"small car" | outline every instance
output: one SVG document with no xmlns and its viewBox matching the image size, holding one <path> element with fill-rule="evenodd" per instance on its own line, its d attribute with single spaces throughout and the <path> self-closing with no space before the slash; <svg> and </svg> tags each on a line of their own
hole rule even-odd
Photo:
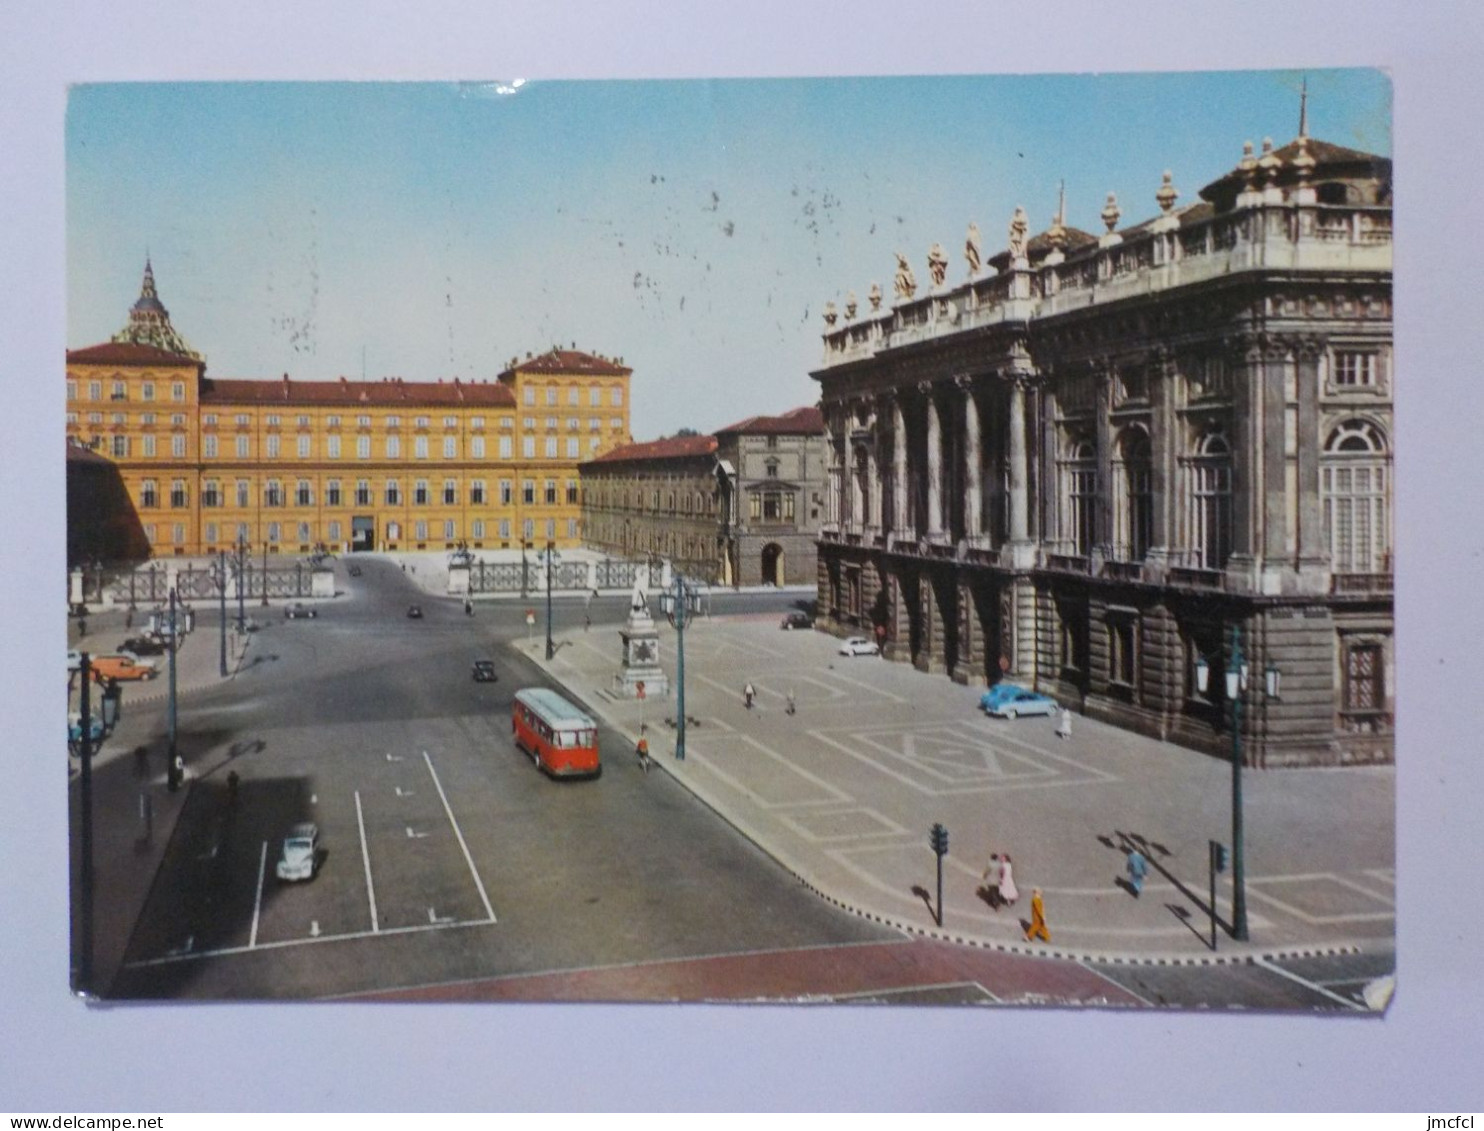
<svg viewBox="0 0 1484 1131">
<path fill-rule="evenodd" d="M 411 619 L 420 619 L 424 616 L 419 605 L 411 605 L 407 611 L 407 617 Z"/>
<path fill-rule="evenodd" d="M 479 682 L 494 682 L 498 680 L 492 660 L 486 659 L 478 659 L 473 662 L 472 671 L 473 680 Z"/>
<path fill-rule="evenodd" d="M 1000 682 L 989 687 L 980 697 L 979 705 L 982 710 L 989 712 L 1000 703 L 1026 689 L 1009 682 Z"/>
<path fill-rule="evenodd" d="M 68 669 L 69 673 L 80 671 L 81 665 L 81 651 L 76 649 L 68 650 L 67 658 Z"/>
<path fill-rule="evenodd" d="M 1017 688 L 1013 694 L 1006 695 L 991 707 L 986 708 L 986 713 L 993 716 L 1011 719 L 1024 715 L 1028 716 L 1037 715 L 1048 716 L 1057 714 L 1060 708 L 1056 700 L 1040 693 L 1023 689 Z"/>
<path fill-rule="evenodd" d="M 294 826 L 283 840 L 280 857 L 275 868 L 279 881 L 288 882 L 310 880 L 315 876 L 319 860 L 319 830 L 314 823 L 302 823 Z"/>
<path fill-rule="evenodd" d="M 104 655 L 95 657 L 91 660 L 91 671 L 96 679 L 102 680 L 109 679 L 124 681 L 154 679 L 158 674 L 154 662 L 124 655 Z"/>
<path fill-rule="evenodd" d="M 142 635 L 125 639 L 118 647 L 119 652 L 138 657 L 164 655 L 168 649 L 168 643 L 161 639 L 152 636 Z"/>
<path fill-rule="evenodd" d="M 857 636 L 845 640 L 838 649 L 838 654 L 846 656 L 879 655 L 879 647 L 875 642 L 865 637 Z"/>
<path fill-rule="evenodd" d="M 784 630 L 807 629 L 812 627 L 812 620 L 806 613 L 799 611 L 786 613 L 781 622 L 780 628 Z"/>
<path fill-rule="evenodd" d="M 306 606 L 300 602 L 295 602 L 285 609 L 285 619 L 312 619 L 317 617 L 317 610 L 311 607 Z"/>
</svg>

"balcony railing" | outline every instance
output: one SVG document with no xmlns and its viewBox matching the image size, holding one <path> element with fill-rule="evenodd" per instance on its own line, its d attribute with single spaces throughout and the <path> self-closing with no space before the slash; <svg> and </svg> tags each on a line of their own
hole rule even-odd
<svg viewBox="0 0 1484 1131">
<path fill-rule="evenodd" d="M 1391 595 L 1394 591 L 1394 576 L 1390 573 L 1336 573 L 1331 576 L 1331 594 L 1336 596 L 1349 595 Z"/>
</svg>

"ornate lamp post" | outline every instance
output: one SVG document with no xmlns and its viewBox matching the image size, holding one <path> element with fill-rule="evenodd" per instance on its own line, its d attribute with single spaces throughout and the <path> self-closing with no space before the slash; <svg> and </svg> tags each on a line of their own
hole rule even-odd
<svg viewBox="0 0 1484 1131">
<path fill-rule="evenodd" d="M 545 657 L 549 661 L 554 658 L 555 650 L 552 632 L 552 568 L 560 563 L 560 555 L 555 549 L 553 543 L 548 542 L 547 548 L 538 554 L 538 562 L 544 566 L 546 585 L 546 636 Z"/>
<path fill-rule="evenodd" d="M 685 630 L 693 616 L 698 597 L 694 586 L 686 580 L 680 572 L 675 571 L 673 581 L 673 590 L 661 594 L 661 605 L 670 623 L 677 631 L 677 710 L 675 759 L 685 761 L 686 724 L 684 640 Z"/>
<path fill-rule="evenodd" d="M 1240 625 L 1233 625 L 1231 656 L 1225 671 L 1225 695 L 1231 705 L 1232 829 L 1232 936 L 1239 941 L 1248 941 L 1249 933 L 1245 889 L 1245 864 L 1242 777 L 1243 762 L 1242 741 L 1242 700 L 1248 686 L 1250 670 L 1247 659 L 1242 650 Z M 1264 670 L 1264 689 L 1268 698 L 1278 699 L 1282 672 L 1271 661 Z M 1203 695 L 1209 687 L 1210 666 L 1204 656 L 1198 658 L 1196 666 L 1197 688 Z"/>
</svg>

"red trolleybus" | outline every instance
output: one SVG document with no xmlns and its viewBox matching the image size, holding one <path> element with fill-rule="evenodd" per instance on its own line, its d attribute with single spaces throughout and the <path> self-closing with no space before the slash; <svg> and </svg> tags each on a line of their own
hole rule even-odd
<svg viewBox="0 0 1484 1131">
<path fill-rule="evenodd" d="M 512 727 L 515 744 L 529 754 L 544 772 L 557 777 L 599 775 L 601 771 L 595 722 L 556 692 L 543 688 L 529 688 L 516 691 L 512 709 Z"/>
</svg>

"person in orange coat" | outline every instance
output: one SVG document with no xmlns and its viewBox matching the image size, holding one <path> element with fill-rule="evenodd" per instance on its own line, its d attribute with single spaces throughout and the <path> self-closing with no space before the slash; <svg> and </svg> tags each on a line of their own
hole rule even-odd
<svg viewBox="0 0 1484 1131">
<path fill-rule="evenodd" d="M 1035 888 L 1032 893 L 1031 908 L 1031 923 L 1026 933 L 1027 941 L 1038 938 L 1049 943 L 1051 939 L 1045 917 L 1042 893 L 1039 888 Z"/>
</svg>

